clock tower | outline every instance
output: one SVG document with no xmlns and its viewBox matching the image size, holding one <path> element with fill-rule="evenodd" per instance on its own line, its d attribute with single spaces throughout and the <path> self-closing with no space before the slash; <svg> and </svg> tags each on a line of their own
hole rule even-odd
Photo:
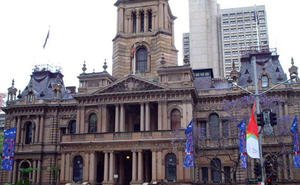
<svg viewBox="0 0 300 185">
<path fill-rule="evenodd" d="M 160 67 L 177 66 L 177 51 L 174 45 L 174 21 L 176 17 L 172 15 L 168 0 L 118 0 L 115 4 L 118 12 L 117 21 L 117 33 L 113 41 L 113 77 L 121 78 L 129 74 L 138 74 L 144 77 L 152 79 L 157 78 L 157 71 Z"/>
</svg>

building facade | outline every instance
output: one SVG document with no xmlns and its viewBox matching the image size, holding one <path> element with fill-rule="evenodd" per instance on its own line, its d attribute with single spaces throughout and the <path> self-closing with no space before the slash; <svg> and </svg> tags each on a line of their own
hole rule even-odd
<svg viewBox="0 0 300 185">
<path fill-rule="evenodd" d="M 0 113 L 0 132 L 3 132 L 5 125 L 5 114 L 4 113 Z"/>
<path fill-rule="evenodd" d="M 223 66 L 221 42 L 221 26 L 219 22 L 219 18 L 220 10 L 216 0 L 189 0 L 189 4 L 190 38 L 190 59 L 191 65 L 193 69 L 213 69 L 214 77 L 224 77 Z"/>
<path fill-rule="evenodd" d="M 269 44 L 268 31 L 266 11 L 264 5 L 260 6 L 256 6 L 238 8 L 222 9 L 221 12 L 222 38 L 223 54 L 225 76 L 229 76 L 232 70 L 232 63 L 235 63 L 235 67 L 239 70 L 241 65 L 240 64 L 240 60 L 242 55 L 249 50 L 255 50 L 259 45 L 263 49 L 269 50 Z M 255 11 L 258 17 L 258 21 L 255 17 Z"/>
<path fill-rule="evenodd" d="M 183 43 L 182 41 L 183 45 L 183 51 L 182 49 L 183 53 L 183 59 L 187 59 L 190 60 L 190 33 L 183 33 Z"/>
<path fill-rule="evenodd" d="M 85 182 L 92 184 L 123 185 L 148 183 L 153 184 L 234 184 L 247 184 L 248 180 L 255 177 L 253 169 L 255 161 L 248 159 L 248 169 L 242 169 L 239 165 L 238 138 L 236 125 L 244 116 L 248 117 L 252 101 L 246 102 L 248 95 L 233 86 L 224 79 L 214 78 L 210 75 L 201 75 L 201 71 L 197 71 L 197 77 L 187 62 L 182 66 L 178 66 L 173 59 L 177 57 L 171 39 L 173 35 L 164 36 L 165 33 L 159 31 L 154 35 L 164 37 L 163 55 L 158 45 L 148 42 L 144 33 L 123 38 L 117 36 L 113 44 L 118 47 L 127 38 L 129 43 L 135 41 L 132 46 L 140 46 L 134 50 L 127 50 L 126 57 L 131 55 L 136 68 L 131 68 L 132 63 L 128 62 L 121 65 L 115 61 L 113 76 L 106 71 L 108 65 L 104 64 L 102 72 L 86 73 L 87 65 L 83 65 L 82 72 L 78 77 L 80 85 L 76 93 L 74 87 L 65 87 L 62 74 L 58 71 L 52 71 L 42 68 L 35 68 L 25 89 L 17 95 L 17 90 L 13 85 L 8 90 L 8 102 L 4 110 L 6 114 L 5 128 L 17 127 L 13 172 L 1 171 L 0 176 L 1 183 L 11 182 L 15 183 L 22 178 L 28 179 L 34 185 L 67 184 L 81 184 Z M 262 52 L 244 56 L 240 72 L 233 70 L 230 76 L 237 84 L 253 92 L 254 78 L 251 62 L 257 62 L 260 91 L 282 83 L 279 87 L 269 92 L 266 96 L 271 97 L 277 96 L 279 98 L 270 100 L 277 105 L 278 116 L 286 117 L 300 114 L 300 86 L 298 77 L 289 82 L 278 60 L 278 56 L 271 53 Z M 275 181 L 284 184 L 296 184 L 300 182 L 299 169 L 293 168 L 291 136 L 278 131 L 287 130 L 290 121 L 284 121 L 271 131 L 276 135 L 266 135 L 264 139 L 263 152 L 267 162 L 274 165 L 269 176 Z M 193 118 L 194 123 L 195 155 L 195 166 L 191 168 L 183 168 L 185 145 L 184 129 Z M 148 10 L 155 5 L 162 11 L 166 8 L 170 14 L 170 9 L 167 1 L 153 0 L 120 0 L 115 4 L 120 12 L 125 11 L 127 7 L 143 9 L 140 5 L 144 3 L 143 10 Z M 157 51 L 159 56 L 159 66 L 147 68 L 153 61 L 152 57 Z M 20 173 L 19 168 L 37 168 L 26 174 Z M 292 64 L 289 73 L 298 75 L 298 68 Z M 114 47 L 115 58 L 122 49 Z M 149 37 L 160 43 L 158 38 L 149 33 Z M 235 106 L 235 102 L 241 102 L 242 107 Z M 126 69 L 137 69 L 135 73 Z M 157 47 L 146 47 L 151 44 Z M 132 17 L 134 21 L 135 14 L 133 12 Z M 123 27 L 127 27 L 128 20 Z M 244 97 L 241 101 L 234 101 Z M 159 16 L 169 15 L 163 13 Z"/>
</svg>

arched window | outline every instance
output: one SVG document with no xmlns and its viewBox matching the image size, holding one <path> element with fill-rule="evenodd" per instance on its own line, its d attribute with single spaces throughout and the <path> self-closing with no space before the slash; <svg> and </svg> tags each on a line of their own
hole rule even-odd
<svg viewBox="0 0 300 185">
<path fill-rule="evenodd" d="M 71 134 L 75 134 L 76 132 L 76 120 L 71 120 L 69 123 L 68 127 L 70 135 Z"/>
<path fill-rule="evenodd" d="M 144 18 L 145 16 L 144 11 L 141 11 L 140 14 L 140 32 L 144 32 L 144 27 L 145 23 Z"/>
<path fill-rule="evenodd" d="M 136 12 L 132 12 L 132 32 L 135 33 L 136 33 L 136 29 L 137 17 Z"/>
<path fill-rule="evenodd" d="M 269 86 L 269 81 L 268 77 L 264 75 L 263 77 L 262 75 L 261 82 L 263 84 L 261 84 L 263 88 L 265 88 Z"/>
<path fill-rule="evenodd" d="M 32 143 L 33 129 L 33 124 L 31 122 L 27 122 L 25 125 L 25 144 L 29 144 Z"/>
<path fill-rule="evenodd" d="M 139 48 L 136 53 L 136 71 L 141 72 L 146 72 L 147 70 L 147 49 L 143 46 Z"/>
<path fill-rule="evenodd" d="M 25 169 L 30 168 L 30 164 L 27 162 L 22 162 L 21 166 L 20 167 L 21 169 Z M 29 179 L 30 174 L 28 173 L 21 173 L 22 179 L 26 180 L 30 180 Z"/>
<path fill-rule="evenodd" d="M 221 163 L 220 159 L 216 158 L 212 160 L 210 164 L 211 170 L 211 179 L 213 183 L 221 183 L 222 179 L 221 170 L 222 172 Z"/>
<path fill-rule="evenodd" d="M 148 12 L 148 31 L 151 32 L 152 30 L 152 12 L 150 9 Z"/>
<path fill-rule="evenodd" d="M 73 162 L 73 180 L 75 183 L 82 182 L 83 178 L 83 160 L 81 156 L 75 156 Z"/>
<path fill-rule="evenodd" d="M 211 114 L 209 118 L 209 123 L 210 137 L 214 139 L 219 138 L 220 136 L 220 123 L 219 116 L 216 114 Z"/>
<path fill-rule="evenodd" d="M 172 130 L 176 130 L 181 128 L 181 114 L 179 110 L 178 109 L 174 109 L 173 111 L 172 109 L 171 116 L 171 128 Z"/>
<path fill-rule="evenodd" d="M 166 155 L 165 160 L 165 170 L 166 180 L 170 182 L 176 181 L 177 177 L 176 170 L 176 155 L 172 153 L 170 153 Z"/>
<path fill-rule="evenodd" d="M 95 113 L 92 113 L 89 117 L 88 132 L 89 133 L 93 133 L 97 132 L 97 117 Z"/>
</svg>

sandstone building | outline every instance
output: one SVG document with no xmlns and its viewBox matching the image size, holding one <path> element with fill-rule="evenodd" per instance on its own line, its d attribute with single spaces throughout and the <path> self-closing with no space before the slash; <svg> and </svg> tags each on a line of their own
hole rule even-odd
<svg viewBox="0 0 300 185">
<path fill-rule="evenodd" d="M 217 79 L 203 75 L 195 76 L 187 60 L 183 66 L 177 66 L 177 52 L 173 43 L 173 29 L 174 19 L 167 0 L 118 0 L 115 4 L 118 10 L 118 32 L 113 41 L 113 74 L 108 74 L 106 62 L 102 72 L 86 73 L 88 65 L 83 65 L 82 72 L 78 77 L 80 85 L 77 92 L 75 87 L 65 87 L 62 72 L 39 68 L 35 69 L 26 88 L 17 95 L 17 90 L 13 85 L 8 90 L 8 97 L 7 107 L 3 108 L 6 114 L 5 128 L 17 127 L 16 139 L 14 168 L 12 172 L 0 171 L 0 183 L 9 182 L 15 183 L 22 178 L 28 178 L 32 184 L 64 184 L 68 183 L 79 184 L 86 182 L 93 184 L 122 185 L 150 183 L 181 184 L 229 184 L 235 181 L 242 185 L 254 176 L 253 167 L 255 160 L 248 160 L 249 169 L 241 169 L 238 164 L 237 128 L 233 125 L 249 111 L 249 105 L 237 110 L 222 106 L 227 102 L 248 96 L 224 79 Z M 297 115 L 300 113 L 299 95 L 300 89 L 299 79 L 287 82 L 287 77 L 283 71 L 276 54 L 267 52 L 250 54 L 242 59 L 241 71 L 232 71 L 231 77 L 239 85 L 253 92 L 253 73 L 252 62 L 257 62 L 260 88 L 262 90 L 284 83 L 267 94 L 271 97 L 275 95 L 281 98 L 272 101 L 278 108 L 278 113 L 281 117 Z M 264 137 L 264 157 L 273 159 L 272 180 L 288 184 L 300 183 L 299 170 L 294 169 L 292 163 L 291 136 L 279 133 L 280 129 L 275 128 L 271 135 Z M 183 168 L 185 140 L 184 128 L 194 118 L 195 148 L 195 168 Z M 29 167 L 39 169 L 23 175 L 19 169 Z M 290 74 L 297 74 L 297 67 L 293 65 L 290 70 Z M 283 124 L 284 130 L 289 126 Z M 229 116 L 233 109 L 233 116 Z"/>
</svg>

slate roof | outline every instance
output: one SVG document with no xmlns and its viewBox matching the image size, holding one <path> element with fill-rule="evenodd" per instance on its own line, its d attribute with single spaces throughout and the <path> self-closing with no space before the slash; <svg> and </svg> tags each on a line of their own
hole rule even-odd
<svg viewBox="0 0 300 185">
<path fill-rule="evenodd" d="M 270 78 L 270 79 L 273 84 L 277 84 L 286 80 L 287 80 L 287 77 L 283 70 L 283 69 L 279 61 L 279 56 L 277 55 L 272 55 L 272 53 L 258 53 L 260 54 L 256 54 L 257 62 L 257 74 L 259 79 L 263 73 L 269 74 Z M 238 85 L 243 86 L 254 85 L 254 78 L 253 65 L 251 62 L 251 56 L 253 55 L 249 55 L 244 57 L 241 59 L 241 64 L 240 75 Z M 251 79 L 250 81 L 247 79 Z"/>
<path fill-rule="evenodd" d="M 201 77 L 199 78 L 195 78 L 194 83 L 194 87 L 198 90 L 218 89 L 227 89 L 231 87 L 231 86 L 224 77 L 224 79 L 219 79 L 208 77 Z"/>
<path fill-rule="evenodd" d="M 287 80 L 287 76 L 284 72 L 279 60 L 279 55 L 274 55 L 270 52 L 265 52 L 263 53 L 259 53 L 255 55 L 257 59 L 257 74 L 259 79 L 263 73 L 268 74 L 270 78 L 270 80 L 273 84 L 277 84 Z M 198 78 L 195 78 L 194 83 L 195 88 L 198 90 L 221 89 L 227 89 L 231 88 L 231 85 L 225 78 L 221 79 L 216 79 L 209 77 L 202 77 Z M 254 78 L 253 65 L 251 62 L 251 55 L 248 55 L 241 58 L 241 64 L 240 75 L 238 85 L 245 87 L 250 85 L 254 85 Z M 251 80 L 249 82 L 249 76 Z"/>
<path fill-rule="evenodd" d="M 53 72 L 55 73 L 45 70 L 41 70 L 43 71 L 34 71 L 31 76 L 31 78 L 28 84 L 21 94 L 21 98 L 20 96 L 19 99 L 24 99 L 27 94 L 28 94 L 31 89 L 33 93 L 35 98 L 35 99 L 39 99 L 48 100 L 54 99 L 53 96 L 52 84 L 59 84 L 62 86 L 61 91 L 61 95 L 62 95 L 60 99 L 73 99 L 72 94 L 68 91 L 66 89 L 64 85 L 63 79 L 63 75 L 59 72 Z"/>
</svg>

